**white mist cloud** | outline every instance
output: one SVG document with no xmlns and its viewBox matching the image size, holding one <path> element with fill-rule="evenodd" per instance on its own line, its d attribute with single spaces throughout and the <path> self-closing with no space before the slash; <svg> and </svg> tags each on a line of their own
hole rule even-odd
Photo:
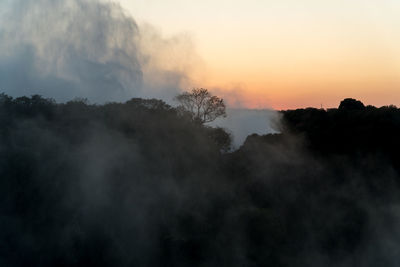
<svg viewBox="0 0 400 267">
<path fill-rule="evenodd" d="M 279 129 L 280 115 L 277 111 L 265 109 L 248 109 L 228 108 L 227 111 L 227 118 L 219 118 L 210 125 L 221 127 L 227 129 L 233 136 L 233 144 L 234 148 L 239 148 L 243 144 L 246 139 L 248 135 L 254 134 L 265 135 L 265 134 L 278 133 Z"/>
<path fill-rule="evenodd" d="M 134 97 L 147 97 L 172 98 L 190 78 L 186 70 L 189 63 L 182 64 L 196 57 L 189 37 L 177 36 L 168 40 L 150 26 L 140 28 L 135 21 L 117 4 L 109 1 L 89 0 L 17 0 L 1 2 L 0 11 L 0 90 L 13 96 L 39 94 L 62 101 L 77 97 L 84 97 L 94 102 L 121 101 Z M 168 61 L 168 66 L 161 62 L 166 62 L 165 54 L 169 54 L 174 49 L 178 49 Z"/>
<path fill-rule="evenodd" d="M 91 0 L 14 0 L 0 3 L 0 91 L 13 96 L 17 96 L 39 94 L 60 101 L 66 101 L 76 97 L 85 98 L 92 102 L 124 101 L 133 97 L 160 98 L 170 103 L 180 91 L 189 89 L 193 83 L 192 74 L 202 68 L 202 61 L 196 52 L 195 45 L 189 35 L 184 33 L 167 38 L 155 27 L 149 24 L 138 24 L 119 4 L 109 1 Z M 270 125 L 275 114 L 271 112 L 236 110 L 230 110 L 227 119 L 218 121 L 218 125 L 228 129 L 234 136 L 234 146 L 240 146 L 248 134 L 256 133 L 263 134 L 272 132 Z M 239 107 L 242 93 L 213 89 L 214 92 L 231 102 L 236 99 L 233 106 Z"/>
</svg>

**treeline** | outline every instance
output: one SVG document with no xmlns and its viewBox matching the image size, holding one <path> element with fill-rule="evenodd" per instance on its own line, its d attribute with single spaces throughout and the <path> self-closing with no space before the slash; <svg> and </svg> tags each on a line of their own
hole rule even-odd
<svg viewBox="0 0 400 267">
<path fill-rule="evenodd" d="M 400 113 L 396 107 L 373 108 L 351 99 L 344 100 L 337 110 L 307 109 L 282 112 L 282 133 L 274 135 L 250 135 L 243 146 L 235 151 L 230 151 L 230 136 L 222 129 L 208 127 L 198 123 L 160 100 L 133 99 L 124 103 L 92 105 L 81 99 L 59 104 L 39 96 L 13 98 L 1 94 L 0 106 L 0 266 L 397 266 L 400 259 L 399 177 L 398 140 Z"/>
<path fill-rule="evenodd" d="M 323 154 L 329 154 L 380 153 L 384 156 L 390 156 L 395 161 L 400 145 L 400 110 L 394 106 L 385 106 L 378 108 L 371 106 L 366 107 L 359 101 L 352 99 L 346 99 L 340 103 L 339 109 L 331 109 L 327 110 L 311 108 L 287 111 L 283 112 L 284 124 L 285 132 L 289 131 L 296 134 L 303 134 L 309 142 L 309 148 L 320 152 Z"/>
</svg>

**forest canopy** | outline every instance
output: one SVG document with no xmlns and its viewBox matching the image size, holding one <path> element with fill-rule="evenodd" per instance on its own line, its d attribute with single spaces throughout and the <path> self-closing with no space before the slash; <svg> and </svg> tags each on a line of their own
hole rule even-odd
<svg viewBox="0 0 400 267">
<path fill-rule="evenodd" d="M 281 134 L 250 135 L 243 146 L 234 151 L 229 150 L 230 137 L 224 129 L 208 127 L 182 115 L 178 109 L 156 99 L 132 99 L 124 103 L 90 104 L 82 98 L 60 103 L 38 96 L 13 98 L 3 94 L 0 98 L 0 256 L 0 266 L 316 266 L 397 266 L 400 241 L 398 233 L 400 196 L 399 156 L 400 110 L 393 106 L 379 108 L 361 105 L 356 101 L 348 100 L 337 109 L 324 110 L 312 108 L 282 111 Z"/>
</svg>

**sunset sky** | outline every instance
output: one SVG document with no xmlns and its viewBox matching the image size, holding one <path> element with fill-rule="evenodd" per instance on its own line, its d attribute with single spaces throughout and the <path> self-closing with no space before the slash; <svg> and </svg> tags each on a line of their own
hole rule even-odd
<svg viewBox="0 0 400 267">
<path fill-rule="evenodd" d="M 201 67 L 203 71 L 201 86 L 223 90 L 242 106 L 258 108 L 271 107 L 279 109 L 309 106 L 320 107 L 335 107 L 344 97 L 353 97 L 361 100 L 365 103 L 379 106 L 389 104 L 400 105 L 400 1 L 396 0 L 264 0 L 206 0 L 198 1 L 176 0 L 119 0 L 121 4 L 140 23 L 150 23 L 160 30 L 166 37 L 184 33 L 190 36 L 203 63 Z"/>
</svg>

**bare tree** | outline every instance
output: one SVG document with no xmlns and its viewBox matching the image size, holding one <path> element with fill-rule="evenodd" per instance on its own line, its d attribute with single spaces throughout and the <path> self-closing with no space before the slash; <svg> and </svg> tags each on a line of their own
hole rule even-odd
<svg viewBox="0 0 400 267">
<path fill-rule="evenodd" d="M 201 88 L 193 88 L 190 92 L 186 92 L 182 93 L 175 97 L 176 101 L 180 104 L 179 108 L 183 111 L 188 113 L 194 121 L 199 122 L 203 124 L 213 121 L 219 117 L 226 117 L 226 107 L 224 101 L 220 98 L 211 94 L 207 89 Z"/>
</svg>

